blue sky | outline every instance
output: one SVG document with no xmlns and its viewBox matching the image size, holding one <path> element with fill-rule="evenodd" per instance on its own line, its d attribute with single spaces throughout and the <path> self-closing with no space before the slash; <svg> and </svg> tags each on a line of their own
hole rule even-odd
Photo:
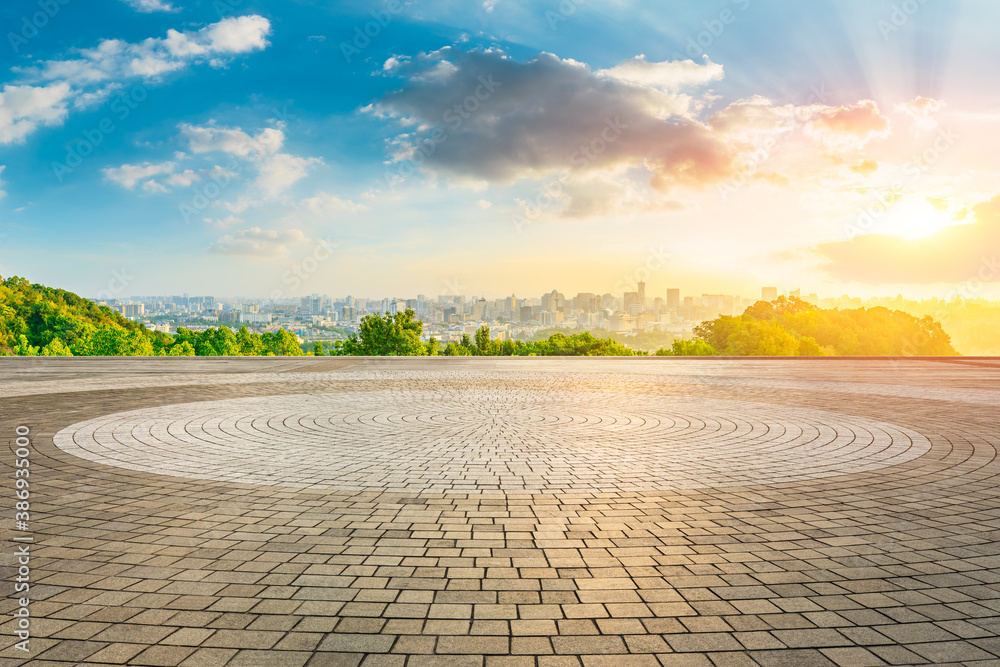
<svg viewBox="0 0 1000 667">
<path fill-rule="evenodd" d="M 832 294 L 994 295 L 997 275 L 972 289 L 1000 238 L 995 199 L 998 47 L 993 31 L 1000 9 L 986 0 L 794 3 L 759 0 L 648 2 L 413 1 L 409 2 L 167 2 L 163 0 L 14 0 L 0 8 L 0 166 L 0 271 L 93 296 L 123 271 L 129 278 L 116 295 L 178 293 L 285 297 L 314 292 L 363 296 L 468 293 L 615 292 L 635 278 L 645 278 L 650 289 L 755 294 L 762 283 Z"/>
</svg>

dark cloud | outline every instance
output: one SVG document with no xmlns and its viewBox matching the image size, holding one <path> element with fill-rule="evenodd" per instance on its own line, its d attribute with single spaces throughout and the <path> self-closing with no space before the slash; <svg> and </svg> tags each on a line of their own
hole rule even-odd
<svg viewBox="0 0 1000 667">
<path fill-rule="evenodd" d="M 651 172 L 651 184 L 664 191 L 677 184 L 701 186 L 730 176 L 736 152 L 726 138 L 695 118 L 703 103 L 681 89 L 721 78 L 721 67 L 711 63 L 648 63 L 638 58 L 611 69 L 594 72 L 583 64 L 544 53 L 521 63 L 496 51 L 464 52 L 446 49 L 414 60 L 392 59 L 386 68 L 406 78 L 404 88 L 384 96 L 371 110 L 401 121 L 413 129 L 395 140 L 395 159 L 411 159 L 426 168 L 455 176 L 495 182 L 508 182 L 562 170 L 580 173 L 625 166 L 643 166 Z"/>
</svg>

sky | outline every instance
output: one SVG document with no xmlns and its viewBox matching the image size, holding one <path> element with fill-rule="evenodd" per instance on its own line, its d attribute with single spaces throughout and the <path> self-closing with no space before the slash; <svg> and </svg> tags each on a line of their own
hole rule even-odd
<svg viewBox="0 0 1000 667">
<path fill-rule="evenodd" d="M 807 3 L 767 0 L 563 0 L 213 1 L 133 0 L 7 0 L 0 11 L 0 277 L 15 275 L 89 296 L 176 294 L 284 298 L 313 293 L 372 297 L 465 294 L 534 296 L 551 290 L 622 294 L 643 279 L 649 296 L 677 286 L 685 294 L 722 293 L 756 297 L 764 284 L 826 296 L 1000 297 L 1000 167 L 999 4 L 990 0 L 813 0 Z"/>
</svg>

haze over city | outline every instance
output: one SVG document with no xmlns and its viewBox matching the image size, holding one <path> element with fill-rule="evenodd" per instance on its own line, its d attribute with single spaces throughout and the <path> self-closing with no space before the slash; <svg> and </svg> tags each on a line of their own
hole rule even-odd
<svg viewBox="0 0 1000 667">
<path fill-rule="evenodd" d="M 645 280 L 657 294 L 674 285 L 690 293 L 752 294 L 767 284 L 830 296 L 997 297 L 1000 205 L 996 189 L 1000 91 L 988 82 L 1000 54 L 993 30 L 1000 8 L 984 0 L 944 3 L 813 2 L 807 6 L 757 0 L 672 3 L 670 12 L 628 0 L 611 3 L 486 2 L 184 3 L 106 0 L 97 4 L 65 3 L 39 20 L 31 2 L 6 3 L 0 13 L 12 30 L 3 44 L 0 107 L 0 272 L 92 295 L 107 290 L 116 273 L 133 277 L 122 294 L 244 294 L 259 298 L 320 293 L 397 294 L 464 292 L 497 296 L 563 290 L 621 293 L 623 281 Z"/>
</svg>

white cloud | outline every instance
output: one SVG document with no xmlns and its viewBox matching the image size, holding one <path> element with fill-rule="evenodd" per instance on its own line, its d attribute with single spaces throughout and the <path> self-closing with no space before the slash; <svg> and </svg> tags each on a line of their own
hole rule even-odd
<svg viewBox="0 0 1000 667">
<path fill-rule="evenodd" d="M 241 53 L 265 49 L 269 44 L 267 37 L 271 31 L 270 22 L 266 18 L 256 15 L 225 19 L 209 26 L 189 36 L 189 40 L 203 46 L 208 52 L 221 55 Z"/>
<path fill-rule="evenodd" d="M 318 158 L 304 158 L 285 153 L 279 153 L 269 157 L 261 164 L 255 184 L 264 194 L 268 199 L 275 199 L 295 183 L 306 176 L 310 167 L 321 162 Z"/>
<path fill-rule="evenodd" d="M 0 95 L 0 144 L 7 144 L 21 141 L 39 126 L 62 123 L 67 114 L 67 103 L 71 97 L 70 86 L 64 83 L 56 83 L 45 86 L 15 85 L 4 85 Z"/>
<path fill-rule="evenodd" d="M 203 221 L 208 224 L 221 228 L 227 228 L 244 222 L 244 220 L 233 215 L 230 215 L 224 218 L 204 218 Z"/>
<path fill-rule="evenodd" d="M 919 96 L 909 102 L 896 105 L 894 110 L 904 113 L 912 120 L 915 131 L 932 131 L 938 127 L 938 122 L 935 116 L 944 107 L 944 103 L 936 99 Z"/>
<path fill-rule="evenodd" d="M 818 139 L 829 152 L 838 153 L 861 149 L 872 140 L 888 137 L 890 131 L 890 120 L 880 112 L 876 103 L 871 100 L 861 100 L 856 105 L 824 108 L 806 125 L 807 132 Z"/>
<path fill-rule="evenodd" d="M 369 209 L 365 204 L 360 204 L 326 193 L 320 192 L 316 196 L 304 199 L 299 203 L 302 207 L 311 212 L 318 215 L 331 215 L 336 213 L 365 211 Z"/>
<path fill-rule="evenodd" d="M 210 247 L 210 251 L 215 253 L 256 257 L 275 257 L 287 255 L 291 246 L 305 244 L 308 240 L 303 232 L 297 229 L 292 229 L 284 231 L 264 230 L 259 227 L 252 228 L 237 231 L 232 234 L 227 234 L 217 239 Z"/>
<path fill-rule="evenodd" d="M 227 201 L 222 203 L 223 206 L 228 212 L 236 214 L 242 213 L 248 209 L 261 206 L 264 202 L 247 196 L 240 196 L 234 201 Z"/>
<path fill-rule="evenodd" d="M 189 169 L 182 172 L 173 174 L 163 181 L 168 185 L 173 186 L 188 187 L 193 183 L 202 179 L 193 171 Z"/>
<path fill-rule="evenodd" d="M 140 165 L 123 164 L 119 167 L 110 167 L 102 169 L 106 179 L 118 184 L 127 189 L 133 189 L 138 182 L 160 175 L 172 174 L 176 166 L 175 162 L 152 163 L 146 162 Z M 166 191 L 163 187 L 156 182 L 151 185 L 147 182 L 142 186 L 149 191 Z"/>
<path fill-rule="evenodd" d="M 169 3 L 162 0 L 124 0 L 124 2 L 137 11 L 144 13 L 161 12 L 174 12 L 178 10 Z"/>
<path fill-rule="evenodd" d="M 238 128 L 224 128 L 213 125 L 197 126 L 182 124 L 180 128 L 183 136 L 187 139 L 191 152 L 196 154 L 217 151 L 228 153 L 241 158 L 259 157 L 277 153 L 283 145 L 285 135 L 281 129 L 267 128 L 253 136 Z"/>
<path fill-rule="evenodd" d="M 704 85 L 724 78 L 723 66 L 707 60 L 705 64 L 697 64 L 691 60 L 655 62 L 647 61 L 644 55 L 639 55 L 633 59 L 625 61 L 612 68 L 596 71 L 596 75 L 621 81 L 643 87 L 651 87 L 671 91 L 676 91 L 690 87 Z"/>
<path fill-rule="evenodd" d="M 476 202 L 476 206 L 481 209 L 486 210 L 492 207 L 492 203 L 484 199 L 481 199 Z"/>
<path fill-rule="evenodd" d="M 225 19 L 194 32 L 168 30 L 166 38 L 149 38 L 135 44 L 116 39 L 105 39 L 92 48 L 74 49 L 75 58 L 43 61 L 24 67 L 15 67 L 11 70 L 20 75 L 21 81 L 4 85 L 0 91 L 0 145 L 20 141 L 40 126 L 61 124 L 65 119 L 70 105 L 76 110 L 89 108 L 104 101 L 112 93 L 134 78 L 148 81 L 206 60 L 215 66 L 225 65 L 225 57 L 264 49 L 268 44 L 267 37 L 271 31 L 270 21 L 260 16 L 252 15 Z M 170 6 L 157 0 L 132 0 L 144 6 Z"/>
<path fill-rule="evenodd" d="M 169 28 L 166 38 L 150 38 L 134 44 L 115 39 L 102 40 L 96 47 L 77 50 L 79 58 L 45 61 L 36 66 L 14 69 L 28 78 L 41 81 L 62 81 L 78 87 L 109 81 L 121 81 L 134 78 L 151 79 L 210 58 L 262 50 L 268 45 L 267 38 L 271 31 L 270 21 L 260 16 L 253 15 L 224 19 L 194 32 L 180 32 Z"/>
</svg>

